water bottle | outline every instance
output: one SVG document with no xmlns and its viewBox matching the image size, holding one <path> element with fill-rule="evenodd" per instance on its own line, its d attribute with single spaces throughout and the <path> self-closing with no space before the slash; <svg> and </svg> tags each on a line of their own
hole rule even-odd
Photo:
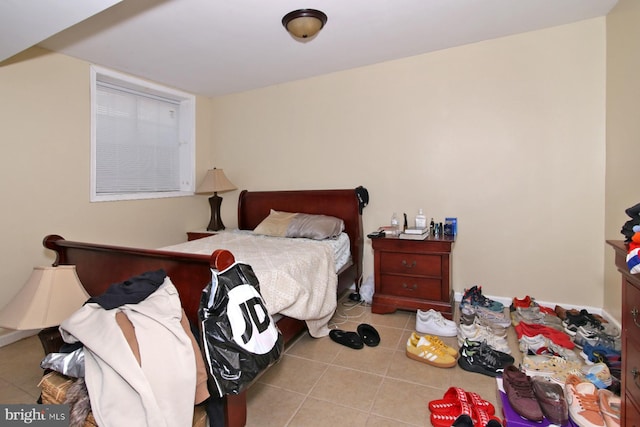
<svg viewBox="0 0 640 427">
<path fill-rule="evenodd" d="M 391 218 L 391 224 L 392 232 L 394 235 L 398 235 L 399 233 L 399 221 L 396 212 L 394 212 Z"/>
</svg>

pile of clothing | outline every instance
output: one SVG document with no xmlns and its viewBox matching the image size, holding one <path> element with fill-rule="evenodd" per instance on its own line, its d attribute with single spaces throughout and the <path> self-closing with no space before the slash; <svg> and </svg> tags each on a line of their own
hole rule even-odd
<svg viewBox="0 0 640 427">
<path fill-rule="evenodd" d="M 164 270 L 142 273 L 123 282 L 112 284 L 104 294 L 90 299 L 78 310 L 61 324 L 59 330 L 66 344 L 60 352 L 47 355 L 41 364 L 42 368 L 55 370 L 64 375 L 84 378 L 77 384 L 85 384 L 93 416 L 99 425 L 132 425 L 133 419 L 138 425 L 161 426 L 192 425 L 195 404 L 201 403 L 209 397 L 206 368 L 200 350 L 181 305 L 177 290 Z M 70 406 L 70 417 L 83 421 L 89 408 L 85 405 Z M 79 396 L 77 402 L 87 401 Z"/>
</svg>

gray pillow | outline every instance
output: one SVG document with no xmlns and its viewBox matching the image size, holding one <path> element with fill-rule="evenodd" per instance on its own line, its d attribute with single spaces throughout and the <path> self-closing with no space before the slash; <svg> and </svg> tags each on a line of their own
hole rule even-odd
<svg viewBox="0 0 640 427">
<path fill-rule="evenodd" d="M 272 209 L 270 215 L 266 218 L 254 229 L 254 233 L 271 236 L 298 238 L 308 238 L 318 240 L 337 237 L 344 229 L 344 224 L 343 220 L 332 216 L 307 214 L 303 213 L 293 213 L 278 211 Z"/>
</svg>

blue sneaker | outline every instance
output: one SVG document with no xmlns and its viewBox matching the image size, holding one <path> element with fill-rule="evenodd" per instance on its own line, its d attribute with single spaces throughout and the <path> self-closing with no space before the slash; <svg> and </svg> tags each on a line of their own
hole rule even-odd
<svg viewBox="0 0 640 427">
<path fill-rule="evenodd" d="M 604 363 L 610 367 L 615 367 L 620 365 L 621 361 L 621 352 L 611 348 L 600 345 L 592 345 L 585 342 L 583 348 L 580 354 L 587 364 Z"/>
</svg>

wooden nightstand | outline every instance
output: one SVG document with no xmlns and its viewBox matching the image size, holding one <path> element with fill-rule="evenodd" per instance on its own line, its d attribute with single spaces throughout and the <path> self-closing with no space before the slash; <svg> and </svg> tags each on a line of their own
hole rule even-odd
<svg viewBox="0 0 640 427">
<path fill-rule="evenodd" d="M 450 274 L 451 264 L 450 257 L 455 236 L 430 236 L 424 240 L 405 240 L 394 237 L 389 237 L 372 239 L 372 245 L 374 252 L 374 265 L 375 291 L 372 303 L 372 312 L 381 314 L 393 312 L 397 309 L 416 310 L 424 310 L 433 309 L 441 312 L 445 318 L 452 319 L 454 303 L 453 294 L 450 284 Z"/>
<path fill-rule="evenodd" d="M 200 230 L 196 231 L 188 231 L 187 233 L 187 237 L 188 241 L 190 241 L 199 239 L 211 236 L 216 234 L 217 233 L 213 231 L 203 230 Z"/>
</svg>

